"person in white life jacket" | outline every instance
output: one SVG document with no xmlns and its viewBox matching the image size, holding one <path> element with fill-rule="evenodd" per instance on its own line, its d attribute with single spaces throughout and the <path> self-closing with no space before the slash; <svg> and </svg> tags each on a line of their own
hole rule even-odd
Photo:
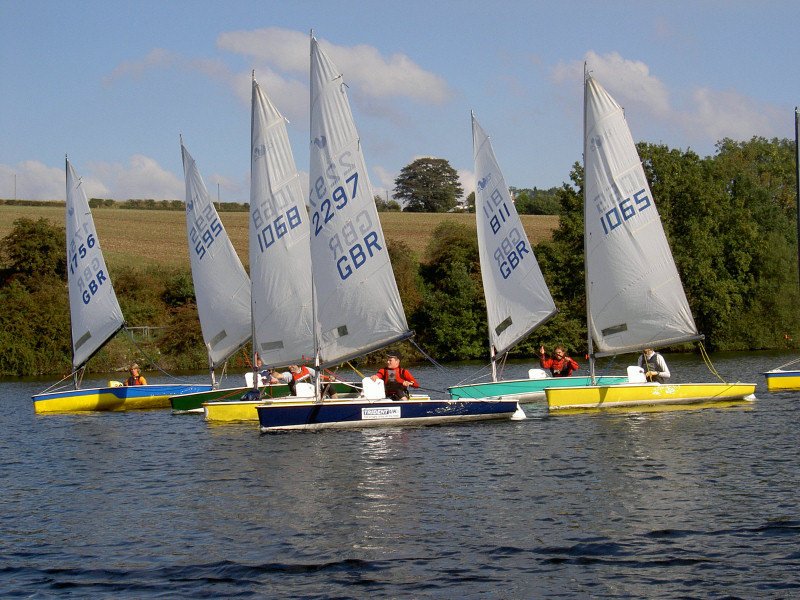
<svg viewBox="0 0 800 600">
<path fill-rule="evenodd" d="M 656 352 L 651 348 L 646 348 L 639 357 L 638 364 L 645 372 L 646 380 L 653 382 L 664 383 L 671 375 L 669 369 L 665 360 L 661 354 Z"/>
<path fill-rule="evenodd" d="M 418 388 L 419 385 L 410 372 L 406 369 L 400 367 L 401 356 L 399 352 L 393 351 L 387 352 L 387 367 L 379 369 L 377 374 L 370 377 L 374 382 L 381 378 L 384 382 L 386 397 L 395 400 L 406 400 L 409 396 L 408 388 L 412 387 Z"/>
</svg>

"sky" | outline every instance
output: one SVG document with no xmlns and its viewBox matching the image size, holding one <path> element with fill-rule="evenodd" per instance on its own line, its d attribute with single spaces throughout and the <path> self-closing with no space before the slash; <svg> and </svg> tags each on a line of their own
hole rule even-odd
<svg viewBox="0 0 800 600">
<path fill-rule="evenodd" d="M 179 136 L 196 161 L 211 195 L 225 202 L 249 202 L 251 72 L 286 119 L 297 167 L 307 175 L 309 159 L 309 34 L 311 29 L 344 77 L 375 194 L 390 198 L 399 171 L 420 157 L 446 158 L 459 174 L 466 195 L 475 188 L 470 110 L 488 133 L 507 183 L 512 187 L 545 189 L 567 183 L 573 163 L 582 161 L 583 63 L 624 108 L 634 139 L 710 156 L 723 137 L 745 142 L 754 136 L 794 138 L 794 109 L 800 102 L 800 79 L 798 75 L 800 4 L 797 0 L 645 0 L 561 1 L 469 0 L 256 0 L 82 0 L 76 1 L 0 0 L 0 198 L 64 200 L 66 154 L 85 183 L 89 197 L 175 199 L 185 198 Z"/>
</svg>

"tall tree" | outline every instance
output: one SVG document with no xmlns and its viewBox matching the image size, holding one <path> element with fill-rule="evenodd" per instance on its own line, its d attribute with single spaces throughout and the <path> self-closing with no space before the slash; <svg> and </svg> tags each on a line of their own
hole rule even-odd
<svg viewBox="0 0 800 600">
<path fill-rule="evenodd" d="M 456 206 L 463 192 L 456 172 L 446 159 L 430 158 L 420 158 L 403 168 L 400 174 L 395 180 L 395 186 L 394 197 L 405 202 L 405 211 L 412 212 L 446 212 Z"/>
</svg>

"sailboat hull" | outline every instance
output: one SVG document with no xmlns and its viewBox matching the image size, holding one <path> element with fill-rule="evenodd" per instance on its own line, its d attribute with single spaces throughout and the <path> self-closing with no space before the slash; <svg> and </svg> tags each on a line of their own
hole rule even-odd
<svg viewBox="0 0 800 600">
<path fill-rule="evenodd" d="M 719 384 L 713 383 L 667 384 L 648 383 L 644 384 L 626 384 L 602 386 L 555 388 L 549 388 L 545 390 L 549 410 L 574 409 L 593 409 L 664 404 L 688 404 L 704 402 L 746 400 L 754 400 L 755 384 Z"/>
<path fill-rule="evenodd" d="M 369 401 L 364 400 L 311 402 L 288 404 L 277 403 L 256 406 L 262 433 L 285 430 L 311 430 L 331 428 L 393 427 L 400 426 L 425 425 L 497 419 L 525 419 L 516 399 L 496 399 L 480 400 L 418 400 L 394 401 L 389 400 Z"/>
<path fill-rule="evenodd" d="M 448 388 L 451 399 L 482 398 L 501 396 L 515 398 L 522 403 L 527 403 L 544 401 L 546 397 L 545 388 L 552 387 L 586 386 L 591 385 L 591 378 L 587 376 L 567 377 L 537 379 L 523 379 L 481 383 L 468 385 L 454 386 Z M 598 384 L 615 384 L 627 382 L 628 378 L 624 376 L 604 376 L 595 378 Z"/>
<path fill-rule="evenodd" d="M 768 391 L 791 390 L 795 390 L 800 389 L 800 371 L 796 370 L 787 371 L 781 370 L 775 370 L 763 373 L 766 379 Z"/>
<path fill-rule="evenodd" d="M 71 390 L 33 395 L 35 413 L 77 412 L 92 411 L 120 411 L 165 408 L 170 407 L 170 397 L 182 394 L 188 394 L 211 390 L 211 384 L 157 384 L 153 385 L 106 387 Z"/>
</svg>

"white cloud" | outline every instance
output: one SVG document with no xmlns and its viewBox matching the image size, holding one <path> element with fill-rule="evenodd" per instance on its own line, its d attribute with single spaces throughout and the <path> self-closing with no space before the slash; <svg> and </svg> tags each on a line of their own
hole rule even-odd
<svg viewBox="0 0 800 600">
<path fill-rule="evenodd" d="M 117 163 L 95 162 L 88 165 L 90 171 L 98 179 L 106 183 L 109 190 L 108 194 L 101 197 L 110 197 L 119 202 L 130 199 L 181 200 L 185 197 L 184 181 L 172 173 L 162 168 L 154 159 L 141 155 L 133 155 L 127 166 Z"/>
<path fill-rule="evenodd" d="M 668 138 L 671 130 L 681 131 L 681 138 L 703 145 L 712 145 L 724 137 L 745 141 L 756 135 L 771 137 L 781 130 L 780 124 L 785 120 L 782 112 L 775 106 L 759 102 L 733 89 L 723 91 L 700 87 L 692 91 L 681 90 L 679 94 L 689 98 L 678 104 L 671 102 L 669 87 L 652 73 L 646 63 L 625 59 L 615 51 L 601 56 L 590 50 L 584 57 L 591 73 L 625 109 L 627 118 L 645 126 L 650 135 L 659 130 Z M 551 69 L 551 80 L 559 86 L 573 88 L 576 82 L 582 81 L 583 61 L 573 61 L 568 63 L 560 63 Z"/>
<path fill-rule="evenodd" d="M 350 46 L 338 46 L 319 40 L 325 51 L 344 73 L 348 84 L 358 87 L 360 92 L 374 98 L 405 97 L 417 102 L 439 105 L 445 103 L 453 93 L 445 79 L 424 69 L 403 54 L 394 54 L 385 58 L 375 47 L 366 45 Z M 276 28 L 266 28 L 255 30 L 222 33 L 217 39 L 217 47 L 223 50 L 251 56 L 258 63 L 301 76 L 305 82 L 309 67 L 309 38 L 307 34 Z"/>
</svg>

